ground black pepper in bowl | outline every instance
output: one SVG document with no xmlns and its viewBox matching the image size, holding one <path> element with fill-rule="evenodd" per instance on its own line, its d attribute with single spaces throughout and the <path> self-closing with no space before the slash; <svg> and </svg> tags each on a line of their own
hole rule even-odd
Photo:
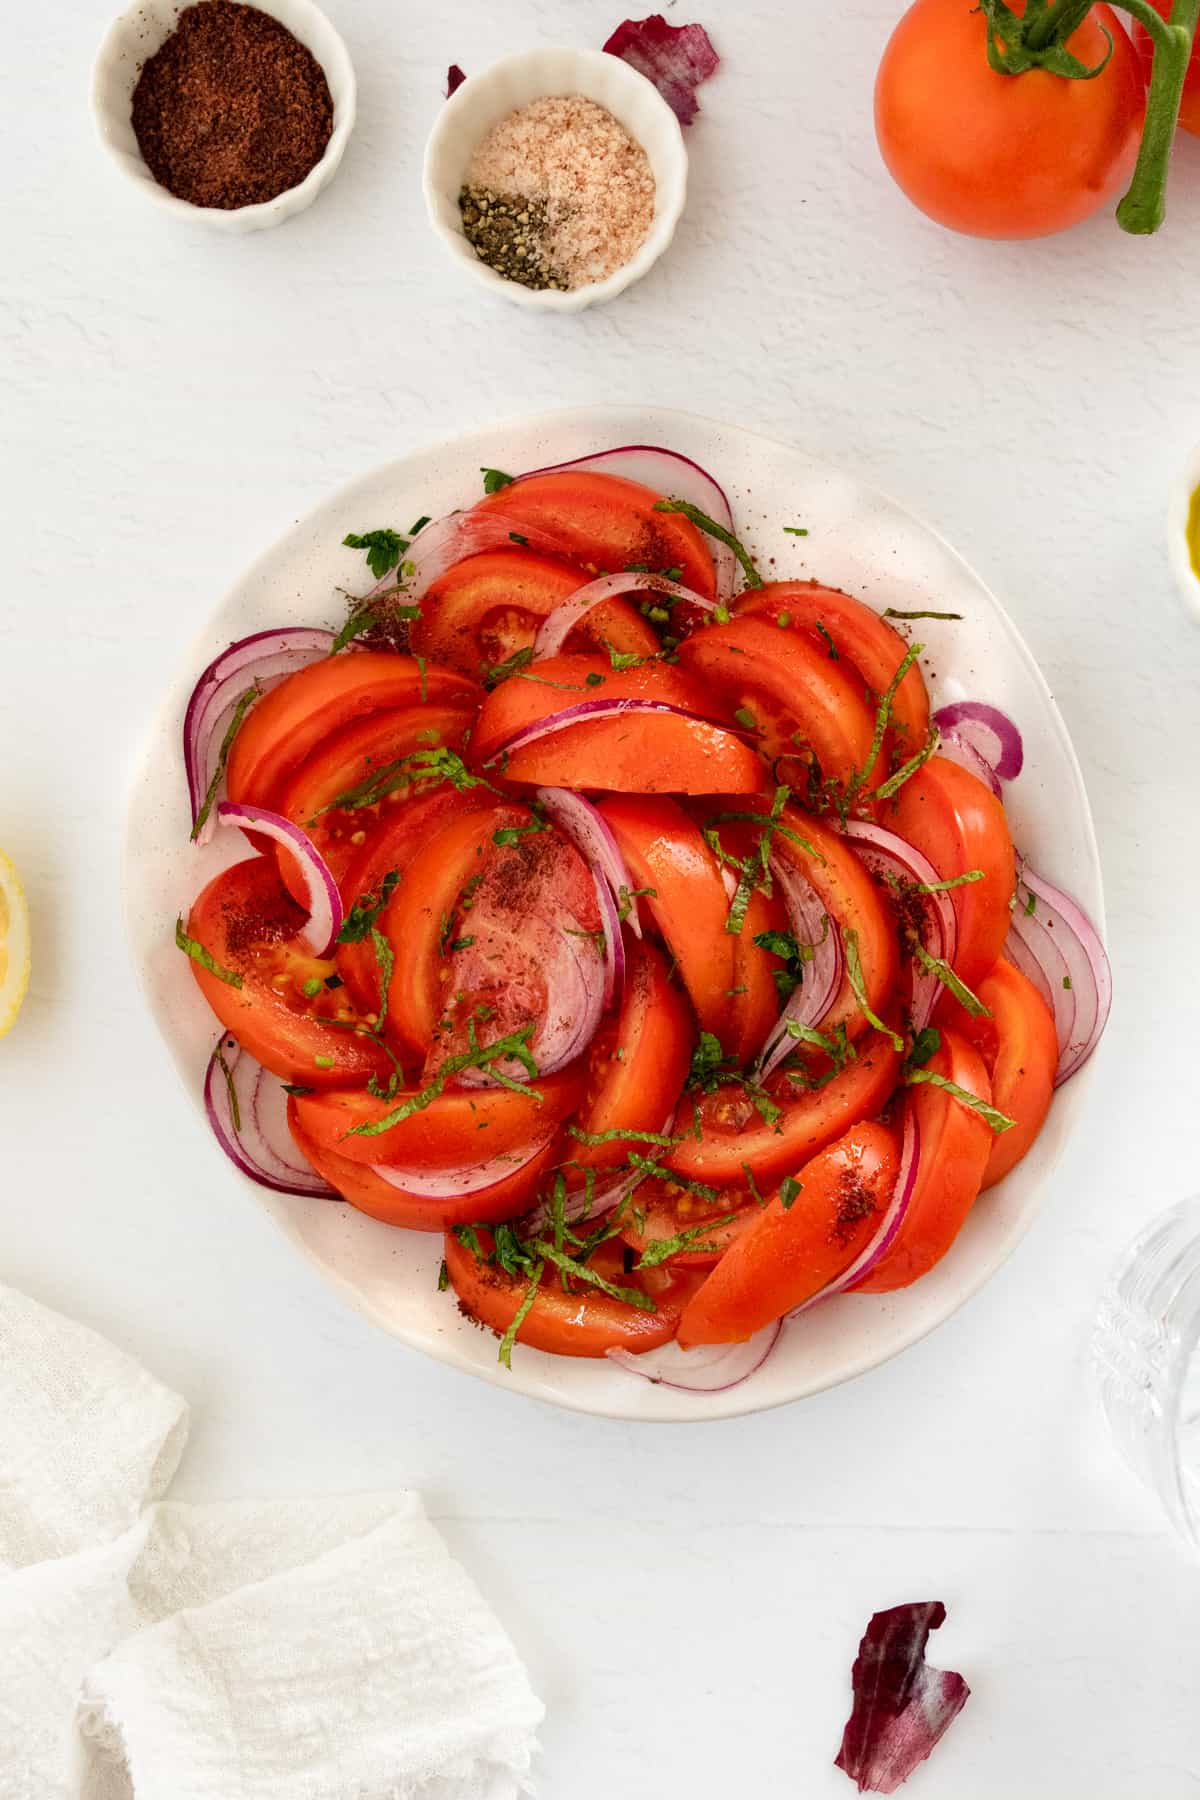
<svg viewBox="0 0 1200 1800">
<path fill-rule="evenodd" d="M 333 103 L 325 73 L 310 51 L 278 20 L 260 9 L 231 0 L 200 0 L 181 11 L 176 29 L 143 66 L 132 97 L 132 126 L 143 158 L 156 181 L 174 195 L 197 206 L 232 210 L 269 201 L 301 183 L 323 156 L 333 129 Z"/>
<path fill-rule="evenodd" d="M 545 241 L 548 229 L 547 206 L 539 200 L 501 194 L 485 188 L 464 186 L 458 199 L 465 236 L 482 260 L 504 277 L 536 290 L 564 288 L 569 284 L 564 274 L 556 269 L 546 254 Z"/>
</svg>

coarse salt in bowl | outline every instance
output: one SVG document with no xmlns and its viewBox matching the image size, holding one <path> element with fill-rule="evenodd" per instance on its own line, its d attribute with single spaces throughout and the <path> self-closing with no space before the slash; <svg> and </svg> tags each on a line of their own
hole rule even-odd
<svg viewBox="0 0 1200 1800">
<path fill-rule="evenodd" d="M 670 244 L 687 198 L 687 154 L 678 120 L 652 83 L 618 57 L 597 50 L 545 49 L 514 55 L 467 79 L 443 106 L 426 146 L 423 187 L 431 225 L 456 261 L 479 283 L 517 304 L 555 312 L 571 312 L 613 298 L 646 273 Z M 478 257 L 465 235 L 458 201 L 474 151 L 491 128 L 513 111 L 539 99 L 573 96 L 589 99 L 609 111 L 646 153 L 655 182 L 654 214 L 646 237 L 628 261 L 603 279 L 568 290 L 533 289 L 499 275 Z"/>
<path fill-rule="evenodd" d="M 244 233 L 273 227 L 309 207 L 337 172 L 356 117 L 356 80 L 348 52 L 340 35 L 312 0 L 270 0 L 257 8 L 280 22 L 310 52 L 323 69 L 334 106 L 333 130 L 321 158 L 301 182 L 267 201 L 231 209 L 198 205 L 174 195 L 157 181 L 143 159 L 132 124 L 132 96 L 144 64 L 174 32 L 184 0 L 138 0 L 114 20 L 98 50 L 92 73 L 91 106 L 100 139 L 116 168 L 147 197 L 174 215 L 230 233 Z"/>
</svg>

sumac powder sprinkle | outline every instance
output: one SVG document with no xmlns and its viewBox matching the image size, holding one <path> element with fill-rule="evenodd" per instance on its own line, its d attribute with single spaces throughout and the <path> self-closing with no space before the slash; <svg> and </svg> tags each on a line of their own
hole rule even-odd
<svg viewBox="0 0 1200 1800">
<path fill-rule="evenodd" d="M 306 47 L 276 19 L 255 7 L 230 0 L 200 0 L 181 11 L 175 31 L 143 66 L 132 99 L 132 123 L 141 153 L 154 178 L 171 193 L 193 204 L 230 210 L 267 201 L 300 183 L 322 157 L 333 127 L 333 102 L 323 69 Z"/>
</svg>

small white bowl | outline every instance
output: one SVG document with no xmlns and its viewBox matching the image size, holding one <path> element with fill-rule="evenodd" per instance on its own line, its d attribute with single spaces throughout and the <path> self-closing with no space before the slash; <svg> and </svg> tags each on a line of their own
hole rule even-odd
<svg viewBox="0 0 1200 1800">
<path fill-rule="evenodd" d="M 1172 489 L 1167 522 L 1169 559 L 1179 592 L 1191 612 L 1200 619 L 1200 577 L 1192 561 L 1188 541 L 1188 528 L 1192 496 L 1200 486 L 1200 443 L 1186 460 Z"/>
<path fill-rule="evenodd" d="M 356 81 L 344 41 L 312 0 L 272 0 L 258 7 L 284 25 L 313 55 L 325 72 L 334 106 L 333 130 L 323 155 L 303 181 L 268 201 L 230 210 L 196 205 L 173 195 L 154 179 L 140 152 L 131 122 L 132 95 L 145 60 L 157 51 L 176 28 L 181 0 L 137 0 L 112 23 L 99 49 L 92 72 L 91 106 L 101 141 L 120 173 L 146 196 L 174 215 L 232 233 L 246 233 L 277 225 L 310 206 L 336 173 L 356 118 Z"/>
<path fill-rule="evenodd" d="M 460 266 L 485 287 L 519 305 L 555 312 L 572 312 L 614 297 L 643 276 L 669 246 L 686 201 L 687 155 L 678 119 L 652 84 L 621 59 L 599 50 L 541 49 L 508 57 L 480 74 L 472 74 L 443 106 L 426 146 L 423 186 L 431 225 Z M 646 239 L 630 260 L 605 279 L 570 290 L 534 290 L 500 276 L 478 257 L 465 237 L 458 201 L 472 153 L 488 130 L 511 111 L 542 97 L 581 95 L 606 108 L 646 152 L 656 184 L 654 217 Z"/>
</svg>

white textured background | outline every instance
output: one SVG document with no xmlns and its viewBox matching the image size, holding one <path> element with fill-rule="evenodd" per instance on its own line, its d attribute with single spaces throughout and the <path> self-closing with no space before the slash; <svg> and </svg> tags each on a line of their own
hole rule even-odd
<svg viewBox="0 0 1200 1800">
<path fill-rule="evenodd" d="M 70 0 L 6 17 L 0 311 L 5 586 L 0 604 L 0 840 L 25 870 L 34 912 L 37 966 L 21 1027 L 0 1047 L 0 1275 L 113 1335 L 194 1402 L 195 1434 L 178 1489 L 186 1498 L 414 1483 L 509 1624 L 548 1702 L 544 1800 L 847 1796 L 832 1769 L 858 1632 L 874 1607 L 940 1595 L 951 1610 L 933 1658 L 966 1672 L 975 1697 L 909 1792 L 918 1800 L 1177 1800 L 1200 1793 L 1200 1582 L 1112 1455 L 1091 1410 L 1084 1352 L 1095 1296 L 1110 1262 L 1144 1218 L 1196 1186 L 1199 637 L 1170 590 L 1160 532 L 1168 477 L 1200 430 L 1200 143 L 1178 152 L 1169 226 L 1157 241 L 1126 240 L 1105 217 L 1047 244 L 993 245 L 947 237 L 907 208 L 880 168 L 869 119 L 873 69 L 895 9 L 887 3 L 704 0 L 703 17 L 726 61 L 690 137 L 693 195 L 673 253 L 611 308 L 555 321 L 489 303 L 462 281 L 425 228 L 418 161 L 451 59 L 471 68 L 535 42 L 601 44 L 621 10 L 604 0 L 523 0 L 405 9 L 385 0 L 330 0 L 360 75 L 360 121 L 338 180 L 313 210 L 276 232 L 227 240 L 167 221 L 117 181 L 92 139 L 85 90 L 105 8 Z M 856 1385 L 758 1420 L 653 1431 L 545 1411 L 413 1357 L 344 1310 L 211 1161 L 134 989 L 120 938 L 116 861 L 125 782 L 144 716 L 214 600 L 255 553 L 328 490 L 376 462 L 502 413 L 603 399 L 687 406 L 789 439 L 858 469 L 941 527 L 1006 602 L 1048 673 L 1081 753 L 1103 850 L 1118 998 L 1090 1113 L 1031 1237 L 987 1291 L 932 1339 Z"/>
</svg>

